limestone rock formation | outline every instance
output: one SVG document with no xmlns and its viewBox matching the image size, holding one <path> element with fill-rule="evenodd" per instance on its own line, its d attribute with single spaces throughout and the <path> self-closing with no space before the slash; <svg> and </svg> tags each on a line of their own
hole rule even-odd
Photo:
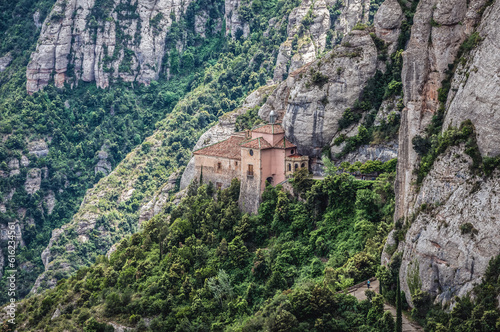
<svg viewBox="0 0 500 332">
<path fill-rule="evenodd" d="M 436 161 L 433 169 L 425 180 L 415 202 L 415 210 L 418 206 L 420 211 L 408 231 L 403 247 L 403 257 L 401 270 L 402 280 L 402 288 L 410 301 L 408 281 L 417 269 L 423 290 L 437 296 L 436 301 L 443 304 L 451 301 L 454 296 L 464 296 L 473 288 L 474 284 L 480 283 L 490 259 L 500 254 L 500 217 L 500 181 L 498 172 L 485 180 L 470 172 L 471 158 L 465 154 L 463 146 L 451 148 Z"/>
<path fill-rule="evenodd" d="M 32 55 L 27 70 L 27 91 L 32 94 L 47 85 L 52 76 L 57 87 L 62 87 L 65 82 L 75 83 L 81 80 L 87 82 L 96 81 L 97 86 L 104 88 L 108 86 L 111 80 L 118 78 L 128 82 L 135 81 L 146 84 L 157 79 L 161 69 L 164 53 L 165 37 L 174 17 L 180 17 L 190 3 L 190 0 L 165 0 L 151 1 L 147 0 L 111 1 L 110 8 L 95 4 L 95 0 L 58 0 L 44 22 L 36 50 Z"/>
<path fill-rule="evenodd" d="M 288 73 L 296 70 L 306 64 L 315 60 L 319 53 L 325 50 L 327 33 L 330 27 L 330 15 L 326 4 L 324 0 L 319 0 L 315 2 L 308 0 L 304 0 L 300 6 L 293 9 L 289 16 L 287 29 L 288 37 L 286 41 L 280 46 L 280 51 L 278 56 L 273 79 L 277 82 L 281 81 Z M 312 21 L 304 25 L 304 20 Z"/>
<path fill-rule="evenodd" d="M 404 15 L 400 5 L 397 0 L 386 0 L 380 7 L 376 14 L 374 18 L 374 24 L 376 32 L 377 37 L 383 40 L 390 45 L 389 53 L 394 53 L 401 30 L 401 25 L 404 19 Z"/>
<path fill-rule="evenodd" d="M 355 30 L 344 38 L 344 44 L 337 47 L 322 58 L 306 65 L 293 73 L 279 86 L 259 113 L 260 117 L 266 117 L 272 109 L 283 115 L 283 125 L 289 139 L 297 145 L 300 153 L 312 156 L 320 156 L 322 148 L 330 144 L 338 129 L 338 122 L 346 108 L 351 107 L 358 98 L 367 81 L 375 74 L 377 67 L 377 50 L 373 41 L 367 31 Z"/>
<path fill-rule="evenodd" d="M 55 206 L 56 200 L 55 195 L 53 191 L 49 191 L 47 195 L 44 198 L 44 203 L 46 204 L 49 216 L 52 212 Z"/>
<path fill-rule="evenodd" d="M 12 55 L 9 53 L 7 53 L 7 54 L 1 57 L 0 58 L 0 72 L 1 72 L 5 71 L 12 61 L 13 59 Z"/>
<path fill-rule="evenodd" d="M 41 169 L 37 168 L 33 168 L 29 170 L 27 174 L 26 179 L 24 186 L 27 193 L 31 195 L 37 192 L 40 188 L 41 183 L 42 179 L 42 173 Z"/>
<path fill-rule="evenodd" d="M 417 155 L 412 146 L 412 139 L 427 127 L 433 115 L 439 107 L 438 90 L 441 86 L 441 82 L 445 79 L 449 64 L 453 63 L 463 41 L 472 33 L 473 27 L 478 21 L 480 8 L 485 4 L 484 0 L 471 1 L 464 8 L 462 0 L 445 1 L 441 0 L 426 0 L 419 2 L 415 16 L 411 37 L 407 49 L 403 54 L 404 64 L 402 72 L 405 110 L 402 115 L 399 143 L 400 148 L 399 155 L 398 173 L 396 185 L 397 196 L 400 196 L 396 203 L 396 219 L 410 215 L 413 211 L 412 203 L 416 194 L 411 184 L 414 180 L 414 168 L 418 163 Z M 430 25 L 433 19 L 437 24 Z M 450 23 L 446 25 L 437 22 Z M 457 11 L 455 7 L 462 10 Z"/>
<path fill-rule="evenodd" d="M 498 44 L 500 40 L 500 29 L 497 23 L 500 19 L 500 3 L 495 3 L 490 9 L 479 28 L 479 33 L 482 39 L 480 45 L 474 53 L 471 60 L 465 66 L 458 71 L 462 70 L 467 74 L 456 78 L 454 86 L 458 89 L 446 113 L 445 128 L 450 125 L 459 126 L 464 119 L 470 119 L 476 128 L 477 134 L 478 146 L 482 155 L 496 156 L 500 154 L 500 79 L 497 74 L 500 57 L 498 50 Z"/>
<path fill-rule="evenodd" d="M 38 157 L 43 157 L 47 156 L 49 152 L 48 147 L 45 141 L 43 140 L 39 140 L 37 141 L 33 141 L 28 144 L 28 149 L 30 154 L 34 154 Z"/>
<path fill-rule="evenodd" d="M 19 166 L 19 160 L 15 158 L 12 158 L 8 163 L 8 167 L 10 170 L 10 176 L 18 175 L 20 173 Z"/>
<path fill-rule="evenodd" d="M 95 167 L 95 175 L 99 172 L 101 172 L 105 175 L 109 174 L 112 170 L 112 166 L 108 159 L 108 152 L 102 150 L 98 152 L 98 161 Z"/>
<path fill-rule="evenodd" d="M 234 39 L 240 32 L 243 38 L 249 37 L 250 29 L 249 24 L 242 19 L 238 12 L 238 8 L 239 10 L 242 0 L 225 0 L 225 14 L 224 16 L 226 24 L 226 35 L 230 34 Z"/>
<path fill-rule="evenodd" d="M 500 225 L 498 214 L 498 172 L 490 177 L 480 177 L 470 171 L 471 159 L 464 151 L 464 146 L 450 148 L 436 161 L 420 187 L 415 186 L 415 170 L 420 160 L 412 145 L 412 138 L 422 134 L 439 107 L 438 91 L 449 67 L 456 59 L 460 46 L 474 31 L 474 27 L 479 21 L 485 1 L 441 0 L 422 0 L 418 5 L 407 50 L 403 53 L 404 63 L 402 75 L 403 79 L 404 103 L 399 140 L 398 172 L 396 182 L 396 207 L 395 220 L 404 220 L 412 223 L 404 241 L 400 243 L 398 249 L 404 253 L 400 272 L 402 288 L 406 294 L 407 300 L 412 301 L 408 281 L 416 272 L 422 283 L 422 290 L 437 296 L 436 301 L 442 303 L 453 302 L 453 297 L 465 295 L 481 279 L 490 259 L 500 253 L 497 236 Z M 498 139 L 493 133 L 499 130 L 497 99 L 500 94 L 497 85 L 496 69 L 499 58 L 494 50 L 500 39 L 496 22 L 500 17 L 500 4 L 496 1 L 484 13 L 478 31 L 483 39 L 472 53 L 464 59 L 456 72 L 445 110 L 444 131 L 451 125 L 459 126 L 462 121 L 470 118 L 475 126 L 479 149 L 483 155 L 495 156 L 499 154 Z M 386 262 L 388 258 L 385 252 L 383 256 Z"/>
<path fill-rule="evenodd" d="M 287 31 L 288 35 L 287 40 L 281 45 L 274 73 L 274 81 L 279 82 L 290 73 L 313 61 L 328 48 L 333 47 L 334 43 L 339 43 L 345 35 L 347 35 L 357 23 L 368 23 L 369 17 L 370 1 L 366 0 L 352 0 L 344 2 L 340 2 L 332 0 L 319 0 L 315 1 L 305 0 L 289 14 Z M 330 8 L 338 8 L 339 15 L 331 16 Z"/>
<path fill-rule="evenodd" d="M 378 160 L 382 162 L 386 162 L 392 159 L 397 158 L 398 154 L 398 147 L 397 142 L 387 142 L 383 144 L 370 145 L 366 145 L 362 146 L 357 150 L 346 155 L 342 157 L 342 161 L 346 161 L 352 164 L 358 161 L 364 163 L 370 160 Z"/>
</svg>

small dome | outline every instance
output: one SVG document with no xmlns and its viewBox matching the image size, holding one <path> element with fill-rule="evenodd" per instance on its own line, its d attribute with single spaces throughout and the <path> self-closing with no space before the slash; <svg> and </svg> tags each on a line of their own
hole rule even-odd
<svg viewBox="0 0 500 332">
<path fill-rule="evenodd" d="M 277 115 L 275 111 L 273 110 L 272 110 L 269 115 L 269 121 L 271 124 L 275 124 L 278 116 Z"/>
</svg>

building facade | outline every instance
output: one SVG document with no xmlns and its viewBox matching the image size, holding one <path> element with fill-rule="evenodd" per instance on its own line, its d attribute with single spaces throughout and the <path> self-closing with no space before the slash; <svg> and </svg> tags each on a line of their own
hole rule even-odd
<svg viewBox="0 0 500 332">
<path fill-rule="evenodd" d="M 280 123 L 270 123 L 249 131 L 235 133 L 228 139 L 198 150 L 194 152 L 195 164 L 195 175 L 198 179 L 202 176 L 203 182 L 212 182 L 218 190 L 229 187 L 232 179 L 237 178 L 241 181 L 240 198 L 240 205 L 243 210 L 252 213 L 256 213 L 261 200 L 261 195 L 266 186 L 266 182 L 275 185 L 283 182 L 297 170 L 301 168 L 309 168 L 309 157 L 298 155 L 296 146 L 286 139 L 284 130 Z"/>
</svg>

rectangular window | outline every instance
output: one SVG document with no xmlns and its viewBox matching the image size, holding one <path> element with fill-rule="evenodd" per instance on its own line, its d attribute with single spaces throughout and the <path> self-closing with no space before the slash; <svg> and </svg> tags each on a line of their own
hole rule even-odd
<svg viewBox="0 0 500 332">
<path fill-rule="evenodd" d="M 247 175 L 250 176 L 254 176 L 253 165 L 250 165 L 249 163 L 248 167 L 248 171 Z"/>
<path fill-rule="evenodd" d="M 221 171 L 222 169 L 222 167 L 221 162 L 218 162 L 217 165 L 217 171 Z"/>
<path fill-rule="evenodd" d="M 216 188 L 217 190 L 221 190 L 222 188 L 222 183 L 220 182 L 216 182 Z"/>
</svg>

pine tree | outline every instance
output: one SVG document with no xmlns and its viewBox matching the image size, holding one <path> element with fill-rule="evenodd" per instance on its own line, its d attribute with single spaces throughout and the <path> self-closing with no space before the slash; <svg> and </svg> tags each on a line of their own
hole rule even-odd
<svg viewBox="0 0 500 332">
<path fill-rule="evenodd" d="M 402 303 L 400 286 L 400 282 L 399 275 L 398 275 L 397 279 L 397 283 L 396 302 L 396 307 L 397 311 L 396 320 L 396 326 L 395 331 L 398 332 L 402 332 Z"/>
</svg>

